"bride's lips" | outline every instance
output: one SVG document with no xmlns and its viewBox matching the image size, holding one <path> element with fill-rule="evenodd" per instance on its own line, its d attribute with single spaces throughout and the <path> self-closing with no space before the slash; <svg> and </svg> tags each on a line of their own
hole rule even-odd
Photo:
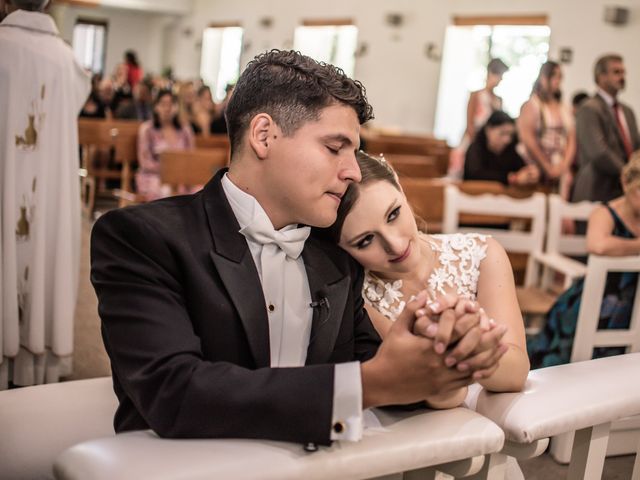
<svg viewBox="0 0 640 480">
<path fill-rule="evenodd" d="M 411 245 L 410 243 L 407 247 L 407 248 L 403 254 L 398 257 L 395 258 L 390 260 L 391 263 L 399 263 L 403 261 L 410 255 L 411 251 Z"/>
</svg>

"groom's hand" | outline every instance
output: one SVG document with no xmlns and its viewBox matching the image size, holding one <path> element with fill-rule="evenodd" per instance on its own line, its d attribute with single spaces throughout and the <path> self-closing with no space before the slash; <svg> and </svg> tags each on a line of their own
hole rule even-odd
<svg viewBox="0 0 640 480">
<path fill-rule="evenodd" d="M 433 340 L 413 333 L 416 316 L 416 311 L 426 306 L 427 292 L 421 292 L 416 298 L 408 303 L 389 331 L 374 358 L 361 365 L 364 407 L 397 404 L 405 404 L 421 401 L 431 396 L 463 387 L 473 382 L 471 371 L 460 371 L 454 368 L 448 368 L 444 362 L 444 356 L 435 352 Z"/>
</svg>

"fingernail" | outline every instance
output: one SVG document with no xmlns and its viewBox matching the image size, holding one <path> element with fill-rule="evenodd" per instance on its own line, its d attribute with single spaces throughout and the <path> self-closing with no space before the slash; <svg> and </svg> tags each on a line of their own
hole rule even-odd
<svg viewBox="0 0 640 480">
<path fill-rule="evenodd" d="M 430 337 L 431 337 L 435 336 L 438 330 L 438 326 L 435 324 L 433 323 L 429 325 L 426 330 L 426 334 Z"/>
<path fill-rule="evenodd" d="M 480 372 L 476 372 L 473 374 L 473 378 L 476 380 L 478 380 L 484 378 L 484 374 Z"/>
<path fill-rule="evenodd" d="M 480 307 L 479 309 L 479 313 L 483 314 L 486 313 L 484 309 L 485 308 Z"/>
<path fill-rule="evenodd" d="M 469 365 L 465 363 L 460 363 L 457 365 L 457 369 L 460 371 L 465 371 L 469 369 Z"/>
<path fill-rule="evenodd" d="M 426 315 L 426 314 L 425 310 L 421 309 L 417 310 L 415 313 L 416 318 L 417 317 L 421 317 Z"/>
<path fill-rule="evenodd" d="M 496 321 L 492 318 L 489 319 L 489 323 L 493 328 L 496 324 Z"/>
<path fill-rule="evenodd" d="M 433 302 L 428 305 L 428 306 L 431 310 L 434 313 L 438 313 L 441 307 L 440 303 L 436 301 Z"/>
<path fill-rule="evenodd" d="M 441 354 L 446 350 L 446 348 L 443 342 L 437 342 L 435 346 L 435 349 L 436 353 Z"/>
<path fill-rule="evenodd" d="M 456 361 L 456 359 L 455 358 L 450 356 L 445 359 L 445 365 L 449 367 L 455 365 Z"/>
</svg>

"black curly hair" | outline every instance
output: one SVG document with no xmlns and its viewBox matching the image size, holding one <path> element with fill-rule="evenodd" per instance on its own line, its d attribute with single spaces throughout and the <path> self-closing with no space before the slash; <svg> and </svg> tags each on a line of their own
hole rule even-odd
<svg viewBox="0 0 640 480">
<path fill-rule="evenodd" d="M 259 113 L 268 113 L 287 136 L 291 135 L 306 122 L 318 119 L 322 109 L 332 104 L 339 103 L 347 105 L 354 109 L 361 124 L 373 118 L 373 109 L 367 100 L 364 86 L 358 81 L 350 79 L 342 70 L 332 65 L 317 61 L 296 51 L 271 50 L 255 57 L 247 66 L 237 82 L 225 113 L 232 153 L 238 149 L 252 118 Z"/>
</svg>

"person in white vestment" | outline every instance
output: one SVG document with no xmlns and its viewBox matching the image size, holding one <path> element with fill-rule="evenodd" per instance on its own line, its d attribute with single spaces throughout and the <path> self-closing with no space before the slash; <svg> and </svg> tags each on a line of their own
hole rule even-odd
<svg viewBox="0 0 640 480">
<path fill-rule="evenodd" d="M 90 90 L 90 79 L 74 58 L 73 52 L 60 36 L 52 18 L 42 11 L 49 0 L 0 0 L 0 12 L 6 16 L 0 24 L 0 218 L 0 390 L 12 385 L 29 385 L 54 382 L 71 373 L 71 357 L 73 349 L 73 320 L 77 294 L 80 253 L 80 202 L 79 198 L 77 116 Z"/>
</svg>

